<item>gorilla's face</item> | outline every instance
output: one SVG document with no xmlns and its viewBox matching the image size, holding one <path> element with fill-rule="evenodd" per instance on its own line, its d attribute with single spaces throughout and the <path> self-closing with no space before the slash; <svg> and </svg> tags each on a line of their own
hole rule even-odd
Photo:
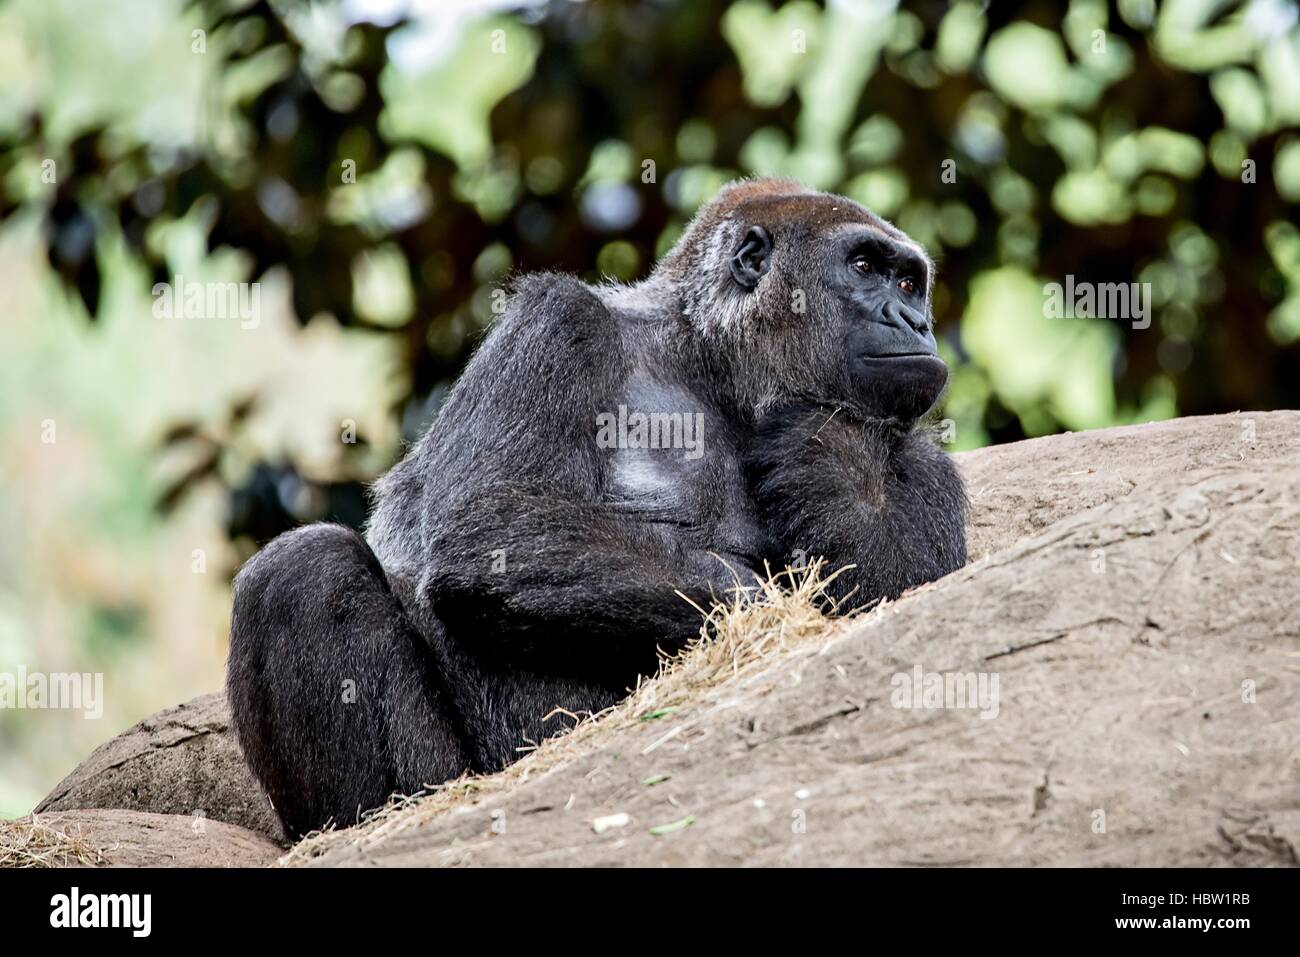
<svg viewBox="0 0 1300 957">
<path fill-rule="evenodd" d="M 842 361 L 847 365 L 847 380 L 855 398 L 868 415 L 911 423 L 928 412 L 938 400 L 948 380 L 947 367 L 938 355 L 929 301 L 929 261 L 916 246 L 867 227 L 849 227 L 833 238 L 828 286 L 841 311 Z"/>
<path fill-rule="evenodd" d="M 744 289 L 755 291 L 770 269 L 778 288 L 768 288 L 769 301 L 775 305 L 764 332 L 774 353 L 781 355 L 792 397 L 846 406 L 866 418 L 894 420 L 908 426 L 932 409 L 945 388 L 949 372 L 937 352 L 929 301 L 931 263 L 919 247 L 856 205 L 841 199 L 834 210 L 842 218 L 837 221 L 805 224 L 796 229 L 774 228 L 775 238 L 763 226 L 751 226 L 734 251 L 730 264 L 733 280 Z M 807 306 L 803 314 L 791 316 L 785 303 L 801 297 Z M 818 197 L 806 200 L 814 209 L 830 198 Z"/>
</svg>

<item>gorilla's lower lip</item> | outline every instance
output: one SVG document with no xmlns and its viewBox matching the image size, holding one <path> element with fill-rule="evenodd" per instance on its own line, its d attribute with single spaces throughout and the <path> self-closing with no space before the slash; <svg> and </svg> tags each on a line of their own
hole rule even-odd
<svg viewBox="0 0 1300 957">
<path fill-rule="evenodd" d="M 871 354 L 863 354 L 860 358 L 867 359 L 893 359 L 916 358 L 931 358 L 936 359 L 940 358 L 933 352 L 901 352 L 899 353 Z"/>
</svg>

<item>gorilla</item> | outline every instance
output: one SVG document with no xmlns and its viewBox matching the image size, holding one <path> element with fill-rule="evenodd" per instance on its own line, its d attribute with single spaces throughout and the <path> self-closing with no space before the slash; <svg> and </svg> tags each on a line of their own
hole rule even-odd
<svg viewBox="0 0 1300 957">
<path fill-rule="evenodd" d="M 791 181 L 763 179 L 734 183 L 700 211 L 648 278 L 638 284 L 587 285 L 567 275 L 538 274 L 517 279 L 505 312 L 478 348 L 429 431 L 376 486 L 367 536 L 334 524 L 311 524 L 277 537 L 248 562 L 236 578 L 227 685 L 238 741 L 291 837 L 333 823 L 345 826 L 395 793 L 410 794 L 468 772 L 493 772 L 514 761 L 531 745 L 572 725 L 572 715 L 603 710 L 702 632 L 701 611 L 773 568 L 821 555 L 832 570 L 852 565 L 827 587 L 832 608 L 858 607 L 937 578 L 964 565 L 966 494 L 957 470 L 920 423 L 948 382 L 931 325 L 931 260 L 907 235 L 849 199 L 808 190 Z"/>
</svg>

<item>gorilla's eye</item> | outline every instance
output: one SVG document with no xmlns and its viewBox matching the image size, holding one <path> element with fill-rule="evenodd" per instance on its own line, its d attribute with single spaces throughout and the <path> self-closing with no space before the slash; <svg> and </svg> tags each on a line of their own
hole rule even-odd
<svg viewBox="0 0 1300 957">
<path fill-rule="evenodd" d="M 915 284 L 913 280 L 905 277 L 899 281 L 899 288 L 905 293 L 911 295 L 915 290 Z"/>
<path fill-rule="evenodd" d="M 866 256 L 859 255 L 854 257 L 850 262 L 851 266 L 858 271 L 864 274 L 870 273 L 872 269 L 870 261 Z"/>
</svg>

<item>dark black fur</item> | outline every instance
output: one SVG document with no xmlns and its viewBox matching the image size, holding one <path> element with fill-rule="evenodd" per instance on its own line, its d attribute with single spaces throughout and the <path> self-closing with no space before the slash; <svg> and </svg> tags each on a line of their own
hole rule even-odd
<svg viewBox="0 0 1300 957">
<path fill-rule="evenodd" d="M 657 666 L 658 651 L 675 652 L 700 633 L 702 607 L 798 553 L 858 566 L 836 581 L 834 595 L 857 606 L 940 576 L 964 564 L 964 491 L 949 460 L 913 425 L 937 398 L 946 379 L 929 326 L 929 262 L 909 239 L 856 204 L 776 180 L 734 186 L 708 206 L 648 280 L 635 287 L 591 287 L 565 276 L 533 275 L 518 282 L 507 311 L 471 361 L 431 430 L 379 484 L 367 540 L 339 526 L 312 526 L 283 536 L 262 550 L 237 577 L 228 686 L 239 741 L 292 836 L 332 821 L 344 826 L 394 792 L 411 793 L 466 771 L 496 771 L 579 714 L 602 710 Z M 606 449 L 596 444 L 596 416 L 628 409 L 703 415 L 702 454 L 693 458 L 679 449 Z M 900 283 L 905 271 L 920 287 L 909 293 Z"/>
<path fill-rule="evenodd" d="M 965 493 L 944 453 L 922 431 L 904 431 L 879 422 L 854 420 L 837 411 L 807 406 L 790 406 L 774 412 L 762 421 L 747 460 L 756 501 L 767 527 L 784 548 L 777 567 L 823 556 L 828 573 L 843 569 L 825 590 L 841 610 L 848 611 L 883 597 L 895 597 L 911 587 L 933 580 L 965 564 Z"/>
</svg>

